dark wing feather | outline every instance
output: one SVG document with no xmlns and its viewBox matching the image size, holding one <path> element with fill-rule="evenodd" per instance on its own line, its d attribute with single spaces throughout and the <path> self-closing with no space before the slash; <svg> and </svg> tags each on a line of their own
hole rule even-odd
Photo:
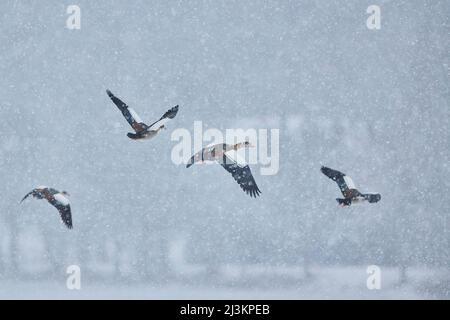
<svg viewBox="0 0 450 320">
<path fill-rule="evenodd" d="M 350 198 L 358 194 L 360 193 L 355 189 L 350 189 L 346 182 L 344 178 L 346 175 L 343 173 L 339 171 L 323 166 L 321 168 L 321 172 L 325 175 L 331 179 L 336 182 L 341 192 L 345 198 Z"/>
<path fill-rule="evenodd" d="M 47 188 L 47 191 L 52 195 L 54 195 L 60 193 L 59 191 L 53 188 Z"/>
<path fill-rule="evenodd" d="M 161 126 L 166 124 L 165 123 L 171 119 L 175 118 L 175 117 L 177 114 L 179 107 L 177 104 L 176 106 L 170 109 L 164 113 L 162 117 L 150 125 L 148 127 L 152 129 L 157 129 Z M 154 127 L 155 125 L 155 128 L 151 128 Z"/>
<path fill-rule="evenodd" d="M 20 202 L 21 203 L 27 198 L 35 192 L 35 190 L 33 190 L 31 191 L 24 196 Z"/>
<path fill-rule="evenodd" d="M 135 131 L 137 133 L 146 129 L 149 127 L 142 122 L 139 122 L 135 119 L 130 111 L 128 106 L 121 100 L 112 94 L 112 92 L 108 90 L 106 90 L 107 93 L 110 98 L 113 102 L 119 109 L 122 113 L 124 117 L 131 126 Z"/>
<path fill-rule="evenodd" d="M 174 119 L 177 114 L 179 107 L 177 104 L 176 106 L 172 108 L 165 112 L 163 116 L 162 116 L 160 120 L 165 118 Z"/>
<path fill-rule="evenodd" d="M 370 203 L 375 203 L 381 200 L 381 195 L 379 194 L 363 194 L 362 196 Z"/>
<path fill-rule="evenodd" d="M 62 221 L 67 227 L 67 228 L 71 229 L 73 228 L 72 221 L 70 204 L 65 205 L 60 203 L 54 198 L 48 201 L 58 210 Z"/>
<path fill-rule="evenodd" d="M 188 168 L 192 166 L 195 162 L 196 161 L 196 157 L 198 157 L 198 153 L 196 154 L 194 154 L 190 159 L 186 165 L 186 168 Z"/>
<path fill-rule="evenodd" d="M 229 172 L 230 172 L 235 180 L 246 193 L 253 197 L 259 196 L 261 192 L 258 187 L 253 177 L 249 165 L 241 166 L 235 161 L 230 158 L 224 154 L 223 160 L 220 164 Z"/>
</svg>

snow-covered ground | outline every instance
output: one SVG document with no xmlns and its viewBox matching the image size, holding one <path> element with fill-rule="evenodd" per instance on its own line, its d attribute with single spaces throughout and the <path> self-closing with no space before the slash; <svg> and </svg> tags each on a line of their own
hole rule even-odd
<svg viewBox="0 0 450 320">
<path fill-rule="evenodd" d="M 82 286 L 80 290 L 70 290 L 65 287 L 65 280 L 58 282 L 34 281 L 17 283 L 10 281 L 0 281 L 0 299 L 7 299 L 441 299 L 449 297 L 450 287 L 442 289 L 438 292 L 433 290 L 441 280 L 445 279 L 444 270 L 431 270 L 416 268 L 408 269 L 408 283 L 400 286 L 398 284 L 398 269 L 392 268 L 382 268 L 381 290 L 369 290 L 366 286 L 367 275 L 364 267 L 341 267 L 325 268 L 313 268 L 314 276 L 308 281 L 291 277 L 290 281 L 274 278 L 267 282 L 261 281 L 254 281 L 250 282 L 248 278 L 230 282 L 224 278 L 212 285 L 189 283 L 182 280 L 164 285 L 128 284 L 104 284 L 82 280 Z M 207 283 L 215 283 L 211 281 Z"/>
</svg>

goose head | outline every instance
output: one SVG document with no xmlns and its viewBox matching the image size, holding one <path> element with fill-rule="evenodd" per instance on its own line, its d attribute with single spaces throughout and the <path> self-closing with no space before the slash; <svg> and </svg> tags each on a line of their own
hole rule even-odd
<svg viewBox="0 0 450 320">
<path fill-rule="evenodd" d="M 67 191 L 63 191 L 60 193 L 67 197 L 70 197 L 70 195 Z"/>
<path fill-rule="evenodd" d="M 235 151 L 236 150 L 243 148 L 252 148 L 256 147 L 249 142 L 250 141 L 244 141 L 246 142 L 241 142 L 236 144 L 234 147 Z"/>
</svg>

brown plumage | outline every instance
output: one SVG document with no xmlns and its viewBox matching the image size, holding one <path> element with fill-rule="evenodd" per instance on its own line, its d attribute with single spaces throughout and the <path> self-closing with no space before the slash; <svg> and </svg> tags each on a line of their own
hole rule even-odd
<svg viewBox="0 0 450 320">
<path fill-rule="evenodd" d="M 131 126 L 134 129 L 135 133 L 128 133 L 127 136 L 131 139 L 135 140 L 150 139 L 157 135 L 162 129 L 165 129 L 165 124 L 171 119 L 175 118 L 178 111 L 179 106 L 178 105 L 172 108 L 165 112 L 161 118 L 150 125 L 145 124 L 140 118 L 136 111 L 130 107 L 117 97 L 110 91 L 106 90 L 109 97 L 122 113 L 124 117 Z"/>
</svg>

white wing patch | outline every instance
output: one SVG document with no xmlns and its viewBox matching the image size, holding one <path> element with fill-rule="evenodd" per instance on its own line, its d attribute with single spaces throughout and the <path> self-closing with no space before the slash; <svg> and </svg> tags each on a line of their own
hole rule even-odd
<svg viewBox="0 0 450 320">
<path fill-rule="evenodd" d="M 347 185 L 349 189 L 356 189 L 356 187 L 352 179 L 348 176 L 344 176 L 343 178 Z"/>
<path fill-rule="evenodd" d="M 141 123 L 143 122 L 142 120 L 136 112 L 135 110 L 129 107 L 128 106 L 128 111 L 129 111 L 131 115 L 137 123 Z"/>
<path fill-rule="evenodd" d="M 70 204 L 69 200 L 62 194 L 60 193 L 58 193 L 54 195 L 55 200 L 59 203 L 64 206 L 66 206 Z"/>
<path fill-rule="evenodd" d="M 240 156 L 239 155 L 235 150 L 231 150 L 225 153 L 228 157 L 234 161 L 241 167 L 245 167 L 247 164 L 245 160 Z"/>
</svg>

